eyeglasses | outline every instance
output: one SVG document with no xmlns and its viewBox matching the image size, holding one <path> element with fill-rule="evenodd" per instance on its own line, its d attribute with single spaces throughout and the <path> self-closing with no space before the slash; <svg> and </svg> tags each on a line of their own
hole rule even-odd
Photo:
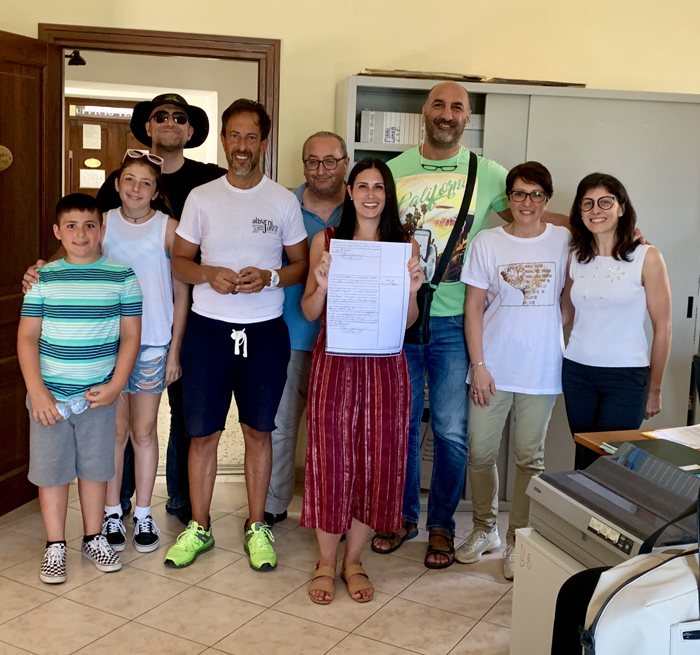
<svg viewBox="0 0 700 655">
<path fill-rule="evenodd" d="M 146 152 L 134 149 L 128 149 L 124 155 L 123 162 L 128 158 L 137 159 L 144 158 L 144 157 L 162 169 L 164 159 L 159 156 Z"/>
<path fill-rule="evenodd" d="M 421 149 L 420 166 L 425 170 L 431 172 L 439 171 L 446 172 L 451 172 L 456 170 L 459 166 L 461 155 L 462 150 L 461 146 L 458 154 L 457 163 L 454 165 L 441 165 L 425 164 Z"/>
<path fill-rule="evenodd" d="M 322 163 L 323 167 L 327 170 L 335 170 L 337 167 L 339 162 L 344 160 L 346 157 L 337 158 L 329 157 L 322 160 L 316 159 L 310 159 L 302 160 L 306 169 L 306 170 L 313 171 L 317 170 Z"/>
<path fill-rule="evenodd" d="M 157 123 L 161 124 L 166 122 L 170 116 L 174 122 L 180 125 L 184 125 L 188 123 L 188 115 L 184 112 L 173 112 L 171 113 L 165 110 L 161 110 L 156 112 L 151 116 L 149 120 L 154 119 Z"/>
<path fill-rule="evenodd" d="M 603 196 L 598 199 L 597 203 L 591 198 L 585 198 L 580 201 L 579 207 L 582 212 L 588 212 L 592 210 L 595 204 L 600 208 L 604 210 L 610 209 L 614 206 L 616 199 L 614 196 Z"/>
<path fill-rule="evenodd" d="M 545 192 L 537 190 L 529 193 L 525 192 L 521 190 L 517 190 L 510 193 L 510 198 L 517 202 L 523 202 L 528 196 L 532 201 L 534 203 L 542 203 L 547 200 L 548 196 Z"/>
</svg>

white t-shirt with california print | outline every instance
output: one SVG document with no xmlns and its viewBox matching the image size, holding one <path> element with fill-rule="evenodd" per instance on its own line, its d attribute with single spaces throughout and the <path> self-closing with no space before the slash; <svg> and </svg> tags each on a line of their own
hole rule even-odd
<svg viewBox="0 0 700 655">
<path fill-rule="evenodd" d="M 201 246 L 201 261 L 203 265 L 229 268 L 238 273 L 244 268 L 251 266 L 264 270 L 282 268 L 283 247 L 296 244 L 306 239 L 306 233 L 299 204 L 294 194 L 267 177 L 263 177 L 259 184 L 249 190 L 236 188 L 224 177 L 196 188 L 187 197 L 177 233 L 181 238 Z M 277 318 L 283 314 L 284 292 L 283 288 L 265 288 L 260 293 L 246 294 L 221 294 L 213 290 L 209 284 L 194 285 L 192 311 L 206 317 L 232 323 L 255 323 Z"/>
<path fill-rule="evenodd" d="M 484 315 L 483 332 L 484 362 L 492 376 L 498 390 L 529 394 L 561 394 L 561 370 L 564 345 L 560 304 L 560 296 L 565 282 L 570 233 L 566 228 L 546 224 L 545 231 L 539 237 L 521 238 L 510 235 L 501 227 L 482 231 L 473 240 L 469 248 L 461 279 L 466 284 L 487 290 L 487 307 Z"/>
</svg>

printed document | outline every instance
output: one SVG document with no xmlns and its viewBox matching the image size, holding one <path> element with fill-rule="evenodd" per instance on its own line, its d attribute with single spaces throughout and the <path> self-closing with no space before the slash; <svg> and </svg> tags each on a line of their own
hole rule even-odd
<svg viewBox="0 0 700 655">
<path fill-rule="evenodd" d="M 332 239 L 330 246 L 331 261 L 327 299 L 326 332 L 326 353 L 336 355 L 363 356 L 391 356 L 401 353 L 406 325 L 410 284 L 407 266 L 411 255 L 411 244 L 358 241 Z"/>
</svg>

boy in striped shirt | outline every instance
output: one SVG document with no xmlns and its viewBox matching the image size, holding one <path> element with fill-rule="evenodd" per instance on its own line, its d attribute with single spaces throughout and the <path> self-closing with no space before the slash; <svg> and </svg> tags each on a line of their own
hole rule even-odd
<svg viewBox="0 0 700 655">
<path fill-rule="evenodd" d="M 114 474 L 116 402 L 129 377 L 140 347 L 142 292 L 133 270 L 101 256 L 100 245 L 103 234 L 102 216 L 94 198 L 84 194 L 70 194 L 57 203 L 54 233 L 67 253 L 65 258 L 48 264 L 41 269 L 39 282 L 25 295 L 18 332 L 18 358 L 28 392 L 27 406 L 30 414 L 30 463 L 28 479 L 39 487 L 39 498 L 48 540 L 39 578 L 50 585 L 66 581 L 66 551 L 65 530 L 70 482 L 77 477 L 85 533 L 81 552 L 102 571 L 117 571 L 122 562 L 101 533 L 107 482 Z"/>
</svg>

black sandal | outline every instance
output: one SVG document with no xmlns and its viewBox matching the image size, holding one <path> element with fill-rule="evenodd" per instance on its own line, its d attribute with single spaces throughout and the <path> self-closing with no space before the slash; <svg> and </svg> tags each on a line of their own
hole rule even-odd
<svg viewBox="0 0 700 655">
<path fill-rule="evenodd" d="M 406 521 L 403 526 L 406 531 L 405 535 L 400 535 L 395 532 L 385 532 L 377 531 L 372 539 L 371 550 L 379 554 L 388 554 L 397 550 L 404 542 L 412 539 L 419 535 L 417 524 Z M 388 541 L 390 545 L 390 549 L 380 549 L 375 544 L 375 539 L 380 539 Z"/>
<path fill-rule="evenodd" d="M 429 541 L 424 563 L 425 566 L 430 569 L 442 569 L 447 568 L 453 564 L 455 555 L 454 540 L 454 535 L 447 531 L 442 529 L 431 529 L 429 532 Z M 447 557 L 447 561 L 439 564 L 432 563 L 427 560 L 430 555 L 442 555 Z M 440 544 L 431 543 L 434 537 L 444 540 L 444 545 Z"/>
</svg>

